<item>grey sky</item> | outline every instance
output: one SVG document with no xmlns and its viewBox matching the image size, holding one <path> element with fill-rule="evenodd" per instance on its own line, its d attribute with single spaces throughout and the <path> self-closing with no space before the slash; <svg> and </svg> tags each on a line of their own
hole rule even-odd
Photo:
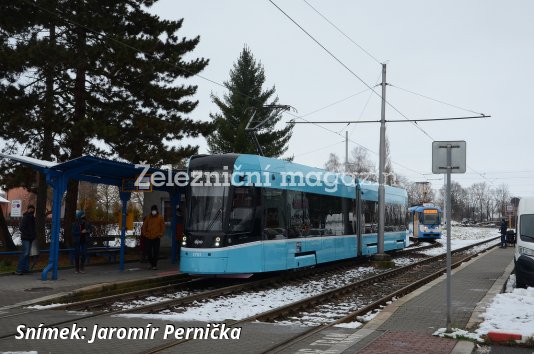
<svg viewBox="0 0 534 354">
<path fill-rule="evenodd" d="M 493 115 L 490 119 L 452 122 L 419 123 L 434 140 L 466 140 L 468 174 L 452 176 L 464 186 L 486 180 L 493 187 L 506 182 L 514 195 L 534 194 L 533 124 L 531 111 L 534 49 L 532 38 L 534 34 L 534 1 L 427 1 L 329 1 L 307 0 L 356 42 L 380 60 L 388 63 L 388 83 L 475 111 Z M 189 37 L 200 35 L 201 41 L 192 56 L 210 58 L 210 64 L 201 75 L 219 83 L 228 80 L 230 70 L 245 44 L 250 47 L 254 55 L 264 66 L 269 87 L 275 84 L 280 103 L 293 105 L 302 116 L 366 89 L 362 83 L 332 58 L 268 1 L 223 0 L 201 1 L 161 0 L 150 10 L 164 18 L 185 20 L 179 35 Z M 349 130 L 352 149 L 356 142 L 378 153 L 379 124 L 362 124 L 346 126 L 330 125 L 324 127 L 340 132 L 341 136 L 312 125 L 296 125 L 288 153 L 295 156 L 295 162 L 322 167 L 331 151 L 344 157 L 343 131 Z M 369 85 L 378 83 L 381 70 L 380 65 L 339 33 L 302 0 L 284 1 L 274 1 Z M 431 139 L 410 123 L 391 123 L 387 129 L 395 171 L 415 181 L 430 180 L 436 188 L 442 185 L 442 177 L 431 174 Z M 380 118 L 380 98 L 368 91 L 304 118 L 311 120 L 375 120 Z M 471 115 L 471 113 L 414 96 L 395 87 L 388 87 L 387 100 L 411 119 L 419 119 Z M 210 98 L 210 92 L 222 97 L 224 88 L 197 77 L 188 81 L 200 86 L 196 97 L 201 102 L 191 117 L 207 121 L 216 108 Z M 404 119 L 397 112 L 387 107 L 387 119 Z M 189 141 L 201 145 L 201 152 L 207 152 L 204 138 Z M 370 156 L 377 164 L 378 156 L 371 152 Z M 286 115 L 286 121 L 293 117 Z"/>
</svg>

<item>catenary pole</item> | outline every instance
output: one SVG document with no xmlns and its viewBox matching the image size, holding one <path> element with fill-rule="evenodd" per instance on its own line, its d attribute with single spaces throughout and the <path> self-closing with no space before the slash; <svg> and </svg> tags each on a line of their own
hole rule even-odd
<svg viewBox="0 0 534 354">
<path fill-rule="evenodd" d="M 346 131 L 345 132 L 345 173 L 349 173 L 349 134 L 348 130 Z"/>
<path fill-rule="evenodd" d="M 385 156 L 385 133 L 386 129 L 385 124 L 385 115 L 386 93 L 386 65 L 385 62 L 382 66 L 382 98 L 381 111 L 380 134 L 379 159 L 379 176 L 378 199 L 378 207 L 379 211 L 378 216 L 378 254 L 380 255 L 384 254 L 384 233 L 385 211 L 385 186 L 384 188 L 385 180 L 384 176 Z"/>
<path fill-rule="evenodd" d="M 446 177 L 447 181 L 446 186 L 446 207 L 447 219 L 446 223 L 447 241 L 447 260 L 446 258 L 447 266 L 447 295 L 446 293 L 447 301 L 447 333 L 451 332 L 452 305 L 451 296 L 451 219 L 451 183 L 452 161 L 452 145 L 447 143 L 447 170 Z"/>
</svg>

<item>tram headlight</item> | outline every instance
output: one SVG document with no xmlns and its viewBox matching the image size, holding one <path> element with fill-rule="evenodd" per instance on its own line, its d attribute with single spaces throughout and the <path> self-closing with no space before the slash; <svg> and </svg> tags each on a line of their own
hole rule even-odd
<svg viewBox="0 0 534 354">
<path fill-rule="evenodd" d="M 187 242 L 187 237 L 184 235 L 182 238 L 182 246 L 186 246 Z"/>
<path fill-rule="evenodd" d="M 219 247 L 220 245 L 221 238 L 220 237 L 216 237 L 215 240 L 215 247 Z"/>
</svg>

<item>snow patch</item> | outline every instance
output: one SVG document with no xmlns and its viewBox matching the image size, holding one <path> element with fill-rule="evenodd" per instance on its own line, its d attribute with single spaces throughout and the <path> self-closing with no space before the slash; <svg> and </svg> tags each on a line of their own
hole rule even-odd
<svg viewBox="0 0 534 354">
<path fill-rule="evenodd" d="M 485 319 L 480 325 L 476 332 L 481 336 L 485 335 L 490 331 L 511 333 L 520 334 L 524 337 L 534 337 L 534 288 L 530 287 L 526 289 L 517 288 L 512 291 L 496 295 L 492 302 L 487 308 L 485 313 L 481 317 Z"/>
<path fill-rule="evenodd" d="M 451 332 L 449 333 L 446 332 L 446 328 L 441 328 L 432 334 L 440 337 L 444 337 L 456 339 L 469 339 L 474 341 L 483 342 L 483 339 L 479 338 L 481 337 L 475 333 L 474 333 L 464 330 L 456 328 L 451 328 Z"/>
</svg>

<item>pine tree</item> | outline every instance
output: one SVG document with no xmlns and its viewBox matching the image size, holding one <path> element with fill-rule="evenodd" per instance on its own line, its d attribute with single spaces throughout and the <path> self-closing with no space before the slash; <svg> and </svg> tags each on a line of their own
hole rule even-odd
<svg viewBox="0 0 534 354">
<path fill-rule="evenodd" d="M 265 122 L 262 129 L 257 132 L 257 137 L 265 156 L 274 157 L 279 157 L 287 151 L 293 128 L 293 123 L 281 129 L 276 129 L 275 125 L 280 122 L 282 117 L 278 111 L 274 111 L 264 106 L 278 104 L 278 98 L 270 99 L 275 93 L 275 87 L 263 91 L 262 87 L 265 82 L 265 74 L 263 66 L 255 60 L 250 49 L 246 45 L 230 73 L 230 81 L 223 83 L 229 91 L 222 99 L 212 95 L 213 102 L 218 106 L 220 113 L 210 114 L 216 129 L 207 139 L 210 153 L 243 153 L 256 154 L 257 150 L 251 137 L 244 129 L 254 113 L 254 122 Z"/>
<path fill-rule="evenodd" d="M 33 5 L 16 0 L 8 0 L 0 2 L 0 102 L 0 137 L 11 142 L 16 149 L 38 158 L 63 161 L 87 154 L 123 158 L 132 162 L 145 161 L 154 165 L 165 163 L 175 163 L 198 151 L 198 146 L 169 146 L 173 142 L 188 136 L 194 137 L 211 132 L 211 123 L 193 121 L 187 116 L 199 103 L 191 98 L 196 92 L 196 86 L 186 85 L 185 79 L 201 72 L 208 63 L 207 59 L 184 59 L 185 55 L 194 50 L 200 39 L 179 38 L 178 33 L 184 21 L 163 20 L 145 11 L 156 2 L 152 0 L 113 1 L 95 0 L 89 2 L 78 0 L 35 0 Z M 70 222 L 76 209 L 77 183 L 70 182 L 66 200 L 66 226 Z"/>
</svg>

